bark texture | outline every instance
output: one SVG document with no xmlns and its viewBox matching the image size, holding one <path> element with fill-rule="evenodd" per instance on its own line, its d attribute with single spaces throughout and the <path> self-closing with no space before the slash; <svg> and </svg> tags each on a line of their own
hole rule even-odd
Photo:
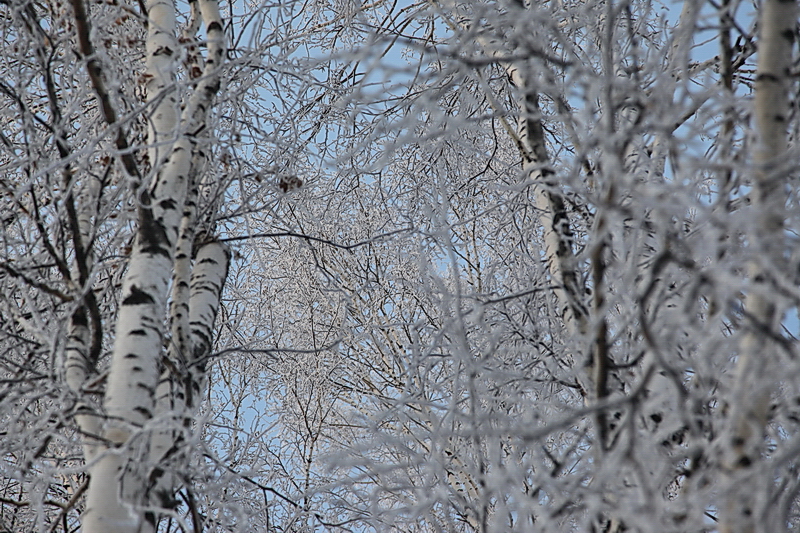
<svg viewBox="0 0 800 533">
<path fill-rule="evenodd" d="M 197 135 L 204 130 L 212 100 L 219 86 L 221 61 L 224 56 L 224 36 L 217 2 L 199 1 L 199 9 L 207 30 L 208 55 L 201 80 L 189 96 L 179 121 L 174 83 L 179 67 L 175 33 L 175 6 L 169 1 L 158 0 L 148 3 L 147 71 L 148 85 L 150 161 L 154 168 L 152 182 L 139 193 L 138 227 L 123 285 L 110 371 L 103 406 L 106 418 L 100 431 L 106 445 L 90 469 L 91 480 L 83 523 L 84 533 L 106 531 L 131 532 L 157 529 L 158 509 L 169 506 L 174 483 L 164 464 L 176 448 L 181 428 L 191 423 L 190 410 L 197 407 L 221 292 L 227 272 L 227 249 L 215 240 L 202 244 L 192 270 L 191 255 L 196 219 L 196 184 L 204 155 Z M 175 299 L 171 309 L 172 337 L 166 365 L 162 362 L 165 341 L 167 300 L 171 282 Z"/>
<path fill-rule="evenodd" d="M 793 0 L 764 0 L 758 20 L 760 29 L 753 115 L 757 144 L 753 158 L 755 221 L 753 232 L 748 238 L 754 247 L 753 259 L 749 267 L 750 289 L 745 302 L 745 332 L 742 338 L 734 392 L 737 400 L 732 409 L 725 459 L 728 477 L 720 530 L 724 533 L 752 533 L 765 530 L 767 509 L 753 495 L 753 488 L 763 486 L 757 480 L 768 473 L 755 471 L 750 465 L 757 464 L 765 444 L 764 433 L 768 419 L 770 396 L 775 386 L 775 342 L 782 313 L 770 282 L 772 269 L 781 269 L 785 250 L 783 222 L 786 198 L 785 186 L 787 177 L 786 155 L 788 149 L 787 124 L 790 113 L 790 94 L 797 15 L 797 3 Z"/>
</svg>

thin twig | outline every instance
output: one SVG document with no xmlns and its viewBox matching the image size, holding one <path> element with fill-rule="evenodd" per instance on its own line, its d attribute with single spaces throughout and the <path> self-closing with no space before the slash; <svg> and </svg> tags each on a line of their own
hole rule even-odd
<svg viewBox="0 0 800 533">
<path fill-rule="evenodd" d="M 299 238 L 328 245 L 340 249 L 347 250 L 351 250 L 392 236 L 398 234 L 412 231 L 413 227 L 406 227 L 383 234 L 378 235 L 369 239 L 348 245 L 341 244 L 324 238 L 312 236 L 301 233 L 288 231 L 284 232 L 264 233 L 260 233 L 219 239 L 220 242 L 232 242 L 258 238 L 267 238 L 290 237 Z"/>
<path fill-rule="evenodd" d="M 88 488 L 88 480 L 83 482 L 76 492 L 75 492 L 67 503 L 63 505 L 58 517 L 51 524 L 49 531 L 50 533 L 54 532 L 62 520 L 66 518 L 67 513 L 72 509 Z"/>
</svg>

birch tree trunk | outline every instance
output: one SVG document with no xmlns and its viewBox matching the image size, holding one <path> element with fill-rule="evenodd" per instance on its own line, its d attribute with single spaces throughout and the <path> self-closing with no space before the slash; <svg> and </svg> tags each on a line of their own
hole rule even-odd
<svg viewBox="0 0 800 533">
<path fill-rule="evenodd" d="M 101 431 L 106 446 L 90 469 L 91 480 L 83 523 L 84 533 L 105 531 L 132 532 L 157 528 L 157 511 L 151 508 L 148 493 L 153 482 L 158 489 L 160 502 L 166 501 L 171 488 L 159 479 L 165 470 L 156 467 L 156 480 L 152 480 L 144 458 L 163 460 L 171 444 L 164 442 L 164 434 L 157 431 L 151 455 L 148 422 L 153 418 L 156 407 L 156 391 L 163 366 L 161 361 L 165 339 L 165 312 L 182 220 L 185 228 L 194 225 L 195 209 L 184 210 L 188 190 L 193 189 L 198 169 L 194 164 L 202 150 L 195 135 L 205 127 L 207 113 L 218 87 L 225 44 L 217 1 L 199 0 L 199 7 L 207 30 L 208 53 L 203 74 L 178 121 L 172 81 L 178 68 L 174 5 L 167 0 L 148 3 L 149 29 L 147 48 L 148 58 L 148 100 L 153 103 L 149 134 L 151 162 L 154 166 L 153 179 L 139 194 L 138 227 L 122 291 L 111 364 L 103 407 L 106 415 Z M 195 271 L 191 275 L 191 293 L 187 307 L 173 308 L 188 316 L 193 347 L 188 347 L 178 339 L 178 350 L 191 352 L 184 355 L 193 381 L 188 386 L 196 396 L 199 389 L 196 383 L 211 345 L 211 334 L 228 261 L 225 247 L 217 242 L 203 243 L 199 251 Z M 179 251 L 178 288 L 187 282 L 190 245 L 184 244 Z M 184 411 L 187 404 L 182 397 L 180 402 L 159 401 L 159 407 Z M 173 323 L 183 323 L 183 316 L 175 316 Z"/>
<path fill-rule="evenodd" d="M 792 67 L 797 18 L 797 3 L 793 0 L 764 0 L 760 9 L 757 71 L 756 75 L 753 120 L 757 141 L 753 158 L 755 222 L 752 234 L 747 236 L 753 248 L 753 257 L 749 266 L 750 288 L 745 301 L 744 328 L 736 370 L 730 426 L 726 444 L 728 476 L 720 532 L 725 533 L 750 533 L 767 530 L 763 527 L 764 514 L 771 511 L 759 505 L 759 499 L 754 497 L 749 479 L 758 474 L 750 465 L 764 465 L 758 460 L 764 446 L 764 431 L 767 423 L 770 399 L 780 372 L 775 366 L 774 353 L 777 347 L 772 339 L 777 338 L 782 312 L 771 281 L 773 269 L 783 269 L 785 253 L 784 220 L 785 212 L 788 139 L 787 124 L 791 113 L 789 96 L 792 85 Z"/>
<path fill-rule="evenodd" d="M 513 88 L 514 104 L 511 113 L 517 117 L 515 126 L 505 123 L 507 132 L 512 138 L 522 160 L 521 184 L 529 184 L 532 201 L 543 235 L 542 249 L 556 307 L 556 314 L 568 336 L 579 340 L 588 334 L 590 312 L 584 300 L 585 289 L 577 272 L 573 233 L 561 185 L 551 166 L 544 132 L 537 80 L 548 78 L 547 66 L 538 64 L 531 58 L 509 61 L 507 57 L 525 57 L 525 43 L 504 41 L 502 32 L 485 31 L 480 20 L 470 20 L 470 14 L 464 12 L 464 5 L 457 2 L 445 1 L 441 3 L 456 22 L 451 22 L 451 26 L 458 25 L 461 31 L 474 32 L 485 56 L 499 62 Z M 481 496 L 478 482 L 462 467 L 453 472 L 448 472 L 448 481 L 455 490 L 470 500 L 478 511 L 466 518 L 473 531 L 486 531 L 490 506 L 477 504 Z M 604 352 L 592 362 L 596 370 L 588 380 L 581 374 L 580 383 L 587 403 L 605 396 L 605 377 Z M 509 0 L 492 7 L 508 9 L 505 31 L 511 31 L 519 21 L 531 16 L 528 3 L 523 0 Z M 598 424 L 598 439 L 604 440 L 604 424 Z M 576 368 L 583 368 L 585 361 L 577 361 Z M 593 378 L 595 384 L 586 383 Z"/>
<path fill-rule="evenodd" d="M 537 88 L 535 67 L 530 60 L 510 62 L 502 58 L 509 52 L 503 48 L 516 43 L 499 43 L 499 36 L 479 35 L 479 41 L 488 56 L 499 60 L 509 79 L 516 88 L 516 103 L 517 125 L 513 135 L 523 161 L 523 180 L 529 180 L 534 184 L 533 191 L 534 202 L 544 233 L 544 249 L 546 262 L 553 284 L 558 307 L 557 311 L 569 334 L 586 334 L 588 314 L 583 298 L 584 291 L 581 287 L 575 268 L 574 238 L 562 192 L 551 167 L 545 139 Z M 525 0 L 512 0 L 507 3 L 509 8 L 509 24 L 512 28 L 515 17 L 523 18 L 530 15 Z M 547 72 L 541 72 L 541 78 L 547 78 Z M 449 9 L 456 10 L 455 5 L 449 5 Z M 511 54 L 518 54 L 518 50 L 512 50 Z"/>
<path fill-rule="evenodd" d="M 365 529 L 380 531 L 591 531 L 600 533 L 718 530 L 723 533 L 782 531 L 799 523 L 797 333 L 782 311 L 797 308 L 798 190 L 792 185 L 798 126 L 793 106 L 795 3 L 763 0 L 756 66 L 753 15 L 741 3 L 686 0 L 677 27 L 675 6 L 649 1 L 438 0 L 427 2 L 285 2 L 232 11 L 228 37 L 236 44 L 218 111 L 207 118 L 223 57 L 222 24 L 213 2 L 163 0 L 131 3 L 70 1 L 75 17 L 47 1 L 0 1 L 0 117 L 0 329 L 0 531 L 97 531 Z M 240 241 L 223 332 L 224 360 L 211 366 L 214 325 L 229 261 L 226 241 Z M 707 20 L 722 24 L 723 54 L 711 58 Z M 201 435 L 195 416 L 206 393 L 215 403 Z"/>
</svg>

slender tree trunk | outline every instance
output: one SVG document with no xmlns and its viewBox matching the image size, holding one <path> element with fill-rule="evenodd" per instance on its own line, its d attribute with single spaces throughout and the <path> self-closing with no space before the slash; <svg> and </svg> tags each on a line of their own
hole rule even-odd
<svg viewBox="0 0 800 533">
<path fill-rule="evenodd" d="M 553 172 L 549 167 L 549 158 L 546 147 L 537 94 L 525 72 L 516 64 L 505 65 L 507 73 L 519 92 L 519 114 L 517 136 L 523 158 L 523 171 L 525 178 L 536 184 L 533 190 L 534 201 L 539 219 L 544 231 L 545 256 L 559 307 L 558 311 L 568 332 L 572 334 L 586 334 L 588 312 L 583 301 L 579 278 L 575 269 L 575 258 L 573 248 L 573 235 L 565 204 Z"/>
<path fill-rule="evenodd" d="M 153 108 L 148 115 L 148 140 L 150 148 L 148 153 L 150 164 L 157 170 L 170 152 L 171 143 L 178 134 L 177 128 L 179 112 L 175 87 L 176 75 L 176 56 L 179 52 L 176 36 L 175 7 L 172 0 L 148 0 L 146 4 L 149 24 L 146 45 L 146 84 L 147 104 Z"/>
<path fill-rule="evenodd" d="M 790 112 L 789 92 L 792 82 L 793 50 L 797 19 L 797 3 L 793 0 L 763 0 L 759 21 L 760 34 L 754 104 L 754 124 L 758 139 L 753 160 L 755 169 L 754 196 L 756 222 L 752 235 L 748 236 L 754 250 L 749 272 L 751 283 L 745 304 L 744 334 L 741 341 L 728 438 L 726 463 L 729 473 L 720 529 L 721 533 L 750 533 L 764 530 L 761 513 L 769 510 L 760 508 L 746 477 L 753 473 L 750 464 L 757 463 L 764 444 L 764 432 L 767 421 L 770 396 L 775 384 L 776 368 L 773 358 L 774 346 L 769 337 L 777 332 L 781 314 L 769 281 L 771 268 L 781 268 L 784 247 L 783 226 L 785 197 L 787 138 L 787 123 Z"/>
<path fill-rule="evenodd" d="M 98 444 L 97 440 L 100 430 L 100 418 L 97 412 L 97 406 L 90 404 L 86 399 L 84 388 L 88 380 L 95 372 L 102 339 L 99 309 L 91 287 L 91 280 L 88 275 L 92 267 L 93 258 L 90 243 L 93 237 L 91 229 L 94 223 L 95 207 L 100 192 L 97 180 L 93 177 L 87 176 L 88 184 L 84 184 L 84 190 L 79 199 L 78 211 L 75 217 L 76 227 L 72 229 L 79 235 L 74 239 L 80 252 L 75 254 L 74 279 L 79 280 L 81 289 L 84 294 L 79 305 L 72 314 L 70 321 L 66 347 L 65 380 L 67 385 L 79 399 L 76 408 L 75 420 L 82 434 L 84 455 L 87 462 L 91 462 L 95 458 Z"/>
<path fill-rule="evenodd" d="M 513 138 L 522 157 L 522 180 L 533 182 L 532 193 L 534 206 L 543 231 L 545 259 L 555 295 L 558 316 L 563 320 L 564 327 L 570 336 L 587 334 L 589 312 L 583 300 L 584 291 L 575 265 L 574 239 L 566 205 L 555 175 L 549 165 L 550 161 L 547 149 L 539 104 L 539 96 L 529 60 L 511 62 L 500 58 L 500 63 L 514 87 L 518 105 L 514 111 L 518 117 L 515 130 L 506 124 L 507 131 Z M 480 495 L 475 481 L 465 469 L 458 469 L 448 473 L 448 481 L 453 489 L 477 505 Z M 478 32 L 477 38 L 487 57 L 508 58 L 508 44 L 493 34 Z M 462 30 L 470 31 L 467 22 L 469 17 L 460 12 L 461 8 L 457 2 L 441 1 L 441 5 L 455 15 Z M 510 0 L 506 3 L 514 16 L 529 17 L 528 6 L 524 0 Z M 476 518 L 482 514 L 467 515 L 467 522 L 475 532 L 485 529 L 487 515 L 480 521 Z M 587 392 L 592 389 L 581 379 L 583 389 Z M 481 23 L 475 21 L 476 28 Z"/>
</svg>

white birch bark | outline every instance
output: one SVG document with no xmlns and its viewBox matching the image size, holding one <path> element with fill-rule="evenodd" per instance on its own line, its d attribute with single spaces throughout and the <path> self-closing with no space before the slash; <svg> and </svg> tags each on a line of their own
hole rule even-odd
<svg viewBox="0 0 800 533">
<path fill-rule="evenodd" d="M 523 170 L 525 177 L 536 184 L 533 190 L 534 202 L 544 233 L 545 255 L 549 272 L 554 282 L 554 292 L 559 305 L 559 313 L 569 334 L 586 334 L 588 312 L 581 297 L 584 291 L 580 288 L 575 269 L 575 261 L 572 239 L 572 232 L 564 202 L 553 179 L 553 173 L 548 167 L 549 161 L 538 103 L 538 96 L 520 68 L 515 65 L 505 65 L 506 71 L 520 93 L 519 104 L 519 116 L 517 133 L 523 155 Z"/>
<path fill-rule="evenodd" d="M 516 131 L 511 133 L 520 151 L 523 161 L 523 180 L 532 182 L 533 203 L 543 230 L 545 259 L 552 282 L 558 314 L 570 336 L 587 334 L 589 314 L 582 297 L 584 293 L 576 271 L 572 231 L 566 208 L 553 172 L 549 167 L 549 157 L 546 145 L 539 106 L 539 96 L 527 63 L 505 61 L 499 58 L 508 57 L 507 43 L 501 42 L 494 36 L 478 34 L 477 39 L 487 56 L 497 58 L 516 89 L 518 118 Z M 477 485 L 467 471 L 459 469 L 448 473 L 448 481 L 454 490 L 473 502 L 478 502 Z M 444 1 L 440 4 L 456 16 L 462 30 L 469 31 L 467 23 L 469 17 L 459 13 L 460 7 L 456 2 Z M 516 16 L 527 16 L 527 3 L 523 0 L 511 0 L 509 3 Z M 466 520 L 474 531 L 482 531 L 486 521 L 479 522 L 476 516 L 466 514 Z M 581 386 L 588 392 L 589 387 Z"/>
<path fill-rule="evenodd" d="M 147 450 L 139 449 L 148 439 L 135 438 L 154 414 L 156 390 L 159 381 L 168 289 L 171 278 L 183 209 L 191 179 L 192 161 L 197 149 L 195 135 L 204 128 L 208 109 L 219 86 L 219 70 L 224 53 L 223 29 L 218 6 L 215 1 L 204 0 L 198 3 L 207 29 L 208 54 L 203 77 L 190 97 L 178 126 L 169 101 L 158 102 L 151 123 L 151 146 L 156 146 L 167 131 L 179 131 L 179 137 L 170 149 L 166 161 L 157 167 L 152 184 L 140 194 L 139 224 L 126 276 L 123 284 L 113 352 L 104 405 L 107 419 L 101 433 L 110 446 L 90 468 L 91 483 L 88 492 L 83 524 L 83 533 L 94 533 L 111 530 L 123 533 L 140 531 L 144 524 L 142 509 L 147 499 L 146 491 L 149 483 L 143 470 L 132 458 L 147 456 Z M 174 5 L 156 0 L 149 9 L 152 30 L 148 36 L 148 68 L 157 89 L 162 91 L 177 69 L 174 51 L 163 48 L 174 41 Z M 199 307 L 208 308 L 204 300 Z M 152 162 L 158 165 L 160 155 Z"/>
<path fill-rule="evenodd" d="M 152 416 L 155 390 L 159 374 L 159 360 L 163 343 L 163 323 L 181 207 L 188 178 L 190 147 L 188 140 L 180 140 L 174 147 L 172 156 L 162 172 L 158 174 L 157 183 L 142 195 L 139 226 L 128 269 L 123 285 L 110 371 L 104 403 L 107 418 L 102 434 L 111 447 L 90 469 L 91 482 L 87 495 L 87 507 L 84 515 L 83 532 L 90 533 L 112 529 L 122 532 L 139 530 L 141 519 L 132 505 L 141 499 L 144 482 L 140 475 L 124 472 L 125 456 L 130 453 L 131 439 Z"/>
<path fill-rule="evenodd" d="M 149 22 L 146 44 L 146 76 L 147 104 L 151 108 L 148 118 L 149 161 L 156 170 L 169 152 L 169 139 L 177 133 L 176 128 L 178 124 L 178 105 L 175 87 L 175 56 L 178 52 L 175 34 L 175 9 L 173 0 L 149 0 L 146 4 Z"/>
<path fill-rule="evenodd" d="M 192 422 L 201 402 L 201 393 L 206 383 L 206 361 L 210 353 L 213 328 L 220 302 L 221 293 L 227 274 L 229 256 L 227 246 L 215 240 L 200 245 L 192 267 L 192 250 L 195 245 L 195 228 L 197 224 L 197 186 L 192 186 L 185 203 L 174 269 L 170 314 L 171 324 L 171 338 L 167 352 L 167 362 L 162 372 L 156 395 L 156 415 L 159 419 L 158 425 L 166 427 L 154 432 L 150 443 L 149 464 L 154 467 L 149 477 L 150 507 L 169 508 L 174 502 L 176 479 L 169 463 L 179 462 L 182 456 L 181 443 L 187 439 L 185 433 L 192 430 Z M 157 527 L 157 515 L 153 514 L 144 531 L 154 531 Z M 201 157 L 196 157 L 195 168 L 202 168 Z"/>
<path fill-rule="evenodd" d="M 186 290 L 177 291 L 187 295 L 181 308 L 186 311 L 186 318 L 180 320 L 186 329 L 185 351 L 179 352 L 176 344 L 171 344 L 167 367 L 163 372 L 159 385 L 156 409 L 160 411 L 160 424 L 166 424 L 166 429 L 155 431 L 151 440 L 149 464 L 154 466 L 148 478 L 149 504 L 150 509 L 169 508 L 173 505 L 176 479 L 169 463 L 186 456 L 181 445 L 186 440 L 185 433 L 192 430 L 193 418 L 199 408 L 206 381 L 206 365 L 210 352 L 214 326 L 229 265 L 229 251 L 223 243 L 213 241 L 200 247 L 191 274 L 190 284 L 186 284 Z M 152 511 L 142 528 L 142 532 L 157 531 L 158 514 Z"/>
<path fill-rule="evenodd" d="M 770 333 L 777 330 L 780 314 L 768 281 L 770 261 L 780 266 L 783 253 L 783 216 L 785 200 L 783 189 L 785 182 L 784 160 L 787 150 L 787 123 L 790 112 L 789 90 L 792 84 L 793 49 L 797 18 L 796 0 L 763 0 L 759 17 L 758 59 L 754 103 L 754 124 L 758 139 L 753 160 L 755 168 L 754 199 L 756 214 L 755 230 L 751 236 L 763 262 L 752 261 L 749 268 L 751 284 L 745 303 L 744 334 L 741 341 L 734 386 L 730 428 L 725 445 L 727 450 L 726 465 L 729 471 L 720 527 L 721 533 L 750 533 L 765 530 L 762 513 L 770 510 L 760 508 L 745 480 L 750 466 L 758 462 L 764 442 L 764 431 L 768 417 L 769 401 L 777 370 L 769 340 Z"/>
<path fill-rule="evenodd" d="M 212 344 L 214 323 L 219 309 L 221 292 L 227 275 L 230 258 L 227 246 L 217 241 L 212 241 L 201 246 L 196 258 L 191 283 L 190 312 L 191 343 L 192 349 L 189 365 L 189 374 L 194 377 L 191 381 L 193 386 L 186 400 L 188 406 L 196 409 L 205 384 L 206 374 L 205 370 Z"/>
<path fill-rule="evenodd" d="M 477 38 L 488 57 L 496 57 L 517 90 L 518 98 L 518 118 L 515 139 L 523 158 L 523 176 L 534 183 L 533 198 L 544 233 L 545 256 L 549 271 L 555 286 L 554 292 L 558 303 L 560 314 L 569 333 L 585 333 L 587 325 L 587 312 L 575 268 L 575 259 L 572 240 L 572 232 L 564 203 L 549 167 L 549 157 L 546 146 L 538 101 L 538 95 L 530 74 L 516 62 L 512 63 L 501 59 L 507 56 L 507 43 L 498 42 L 497 38 L 479 34 Z M 525 0 L 509 0 L 515 16 L 526 16 L 527 6 Z M 460 9 L 456 2 L 442 1 L 442 5 L 448 10 L 456 14 L 459 21 L 470 20 L 467 16 L 457 13 Z M 461 29 L 468 30 L 464 22 Z"/>
<path fill-rule="evenodd" d="M 80 308 L 73 313 L 70 322 L 65 353 L 66 358 L 65 367 L 65 380 L 69 388 L 79 397 L 83 396 L 83 387 L 91 371 L 90 353 L 91 335 L 87 314 L 84 309 Z M 84 457 L 87 462 L 91 462 L 96 454 L 97 445 L 92 435 L 99 435 L 99 418 L 90 412 L 91 407 L 80 400 L 76 407 L 75 420 L 82 434 Z"/>
<path fill-rule="evenodd" d="M 86 461 L 89 462 L 94 458 L 97 446 L 95 436 L 99 434 L 99 426 L 100 420 L 90 405 L 81 399 L 85 394 L 83 388 L 87 380 L 94 371 L 96 363 L 95 357 L 92 353 L 93 343 L 91 321 L 99 321 L 99 316 L 92 319 L 85 296 L 76 310 L 74 310 L 70 320 L 65 351 L 65 381 L 67 385 L 79 399 L 76 408 L 75 420 L 83 436 L 83 448 Z M 92 268 L 93 259 L 89 244 L 92 238 L 92 228 L 99 188 L 97 180 L 91 176 L 86 176 L 87 183 L 79 196 L 76 217 L 78 235 L 76 239 L 76 247 L 81 249 L 80 257 L 74 259 L 72 277 L 80 282 L 79 291 L 91 291 L 91 278 L 87 277 Z M 101 324 L 94 324 L 95 328 L 99 328 Z M 93 299 L 91 305 L 97 305 Z"/>
<path fill-rule="evenodd" d="M 185 407 L 182 389 L 186 372 L 186 354 L 190 352 L 189 329 L 189 290 L 191 274 L 191 257 L 194 238 L 194 226 L 196 222 L 196 204 L 197 194 L 196 187 L 193 183 L 189 189 L 184 207 L 173 269 L 170 311 L 170 324 L 171 336 L 167 349 L 166 363 L 163 368 L 156 392 L 156 414 L 161 419 L 158 425 L 164 425 L 167 429 L 156 431 L 153 435 L 150 445 L 150 464 L 158 464 L 166 457 L 173 445 L 176 437 L 176 428 L 180 427 L 179 418 Z M 197 168 L 199 158 L 195 156 L 195 168 Z"/>
<path fill-rule="evenodd" d="M 148 466 L 152 469 L 148 477 L 148 507 L 167 509 L 174 506 L 173 488 L 174 480 L 172 464 L 178 459 L 175 447 L 181 436 L 182 416 L 186 409 L 184 392 L 187 376 L 185 355 L 190 350 L 189 335 L 189 285 L 191 273 L 191 255 L 196 214 L 196 187 L 191 184 L 185 201 L 173 268 L 170 311 L 171 338 L 168 343 L 167 352 L 157 387 L 154 413 L 157 418 L 148 451 Z M 150 511 L 142 532 L 155 531 L 157 527 L 158 515 Z"/>
<path fill-rule="evenodd" d="M 529 63 L 524 64 L 500 62 L 517 91 L 519 117 L 517 125 L 516 140 L 523 158 L 523 177 L 534 183 L 532 191 L 534 205 L 543 231 L 545 259 L 551 279 L 560 317 L 569 336 L 584 336 L 589 333 L 590 321 L 590 312 L 584 300 L 585 291 L 577 271 L 572 230 L 565 203 L 555 176 L 549 166 L 550 162 L 545 140 L 538 95 Z M 597 355 L 598 345 L 593 347 L 592 376 L 577 375 L 586 402 L 605 396 L 606 364 L 599 364 Z M 527 5 L 521 0 L 514 0 L 510 3 L 520 11 L 516 16 L 526 16 Z M 487 46 L 488 53 L 498 54 Z M 594 303 L 604 304 L 600 297 Z M 606 354 L 604 350 L 601 355 L 604 363 Z M 578 369 L 585 361 L 577 361 Z M 600 333 L 605 334 L 605 330 L 601 329 Z M 598 431 L 601 436 L 605 431 Z"/>
</svg>

